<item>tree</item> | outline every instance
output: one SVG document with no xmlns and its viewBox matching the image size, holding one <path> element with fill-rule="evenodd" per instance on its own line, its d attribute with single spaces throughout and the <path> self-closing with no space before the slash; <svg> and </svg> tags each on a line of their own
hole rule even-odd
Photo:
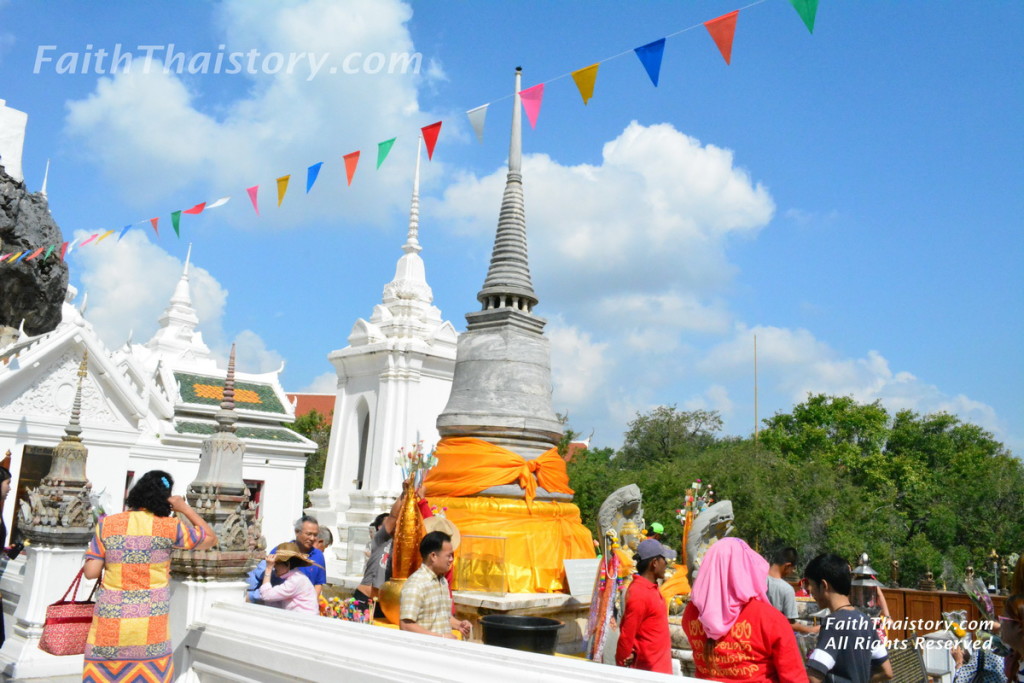
<svg viewBox="0 0 1024 683">
<path fill-rule="evenodd" d="M 629 423 L 622 447 L 618 455 L 628 462 L 665 462 L 709 446 L 715 442 L 715 435 L 722 427 L 722 419 L 716 411 L 697 410 L 693 411 L 677 411 L 676 405 L 659 407 L 647 414 L 638 413 L 635 419 Z"/>
<path fill-rule="evenodd" d="M 318 448 L 307 457 L 304 478 L 304 507 L 310 504 L 308 492 L 322 487 L 331 426 L 324 415 L 314 409 L 297 418 L 293 423 L 286 426 L 316 443 Z"/>
</svg>

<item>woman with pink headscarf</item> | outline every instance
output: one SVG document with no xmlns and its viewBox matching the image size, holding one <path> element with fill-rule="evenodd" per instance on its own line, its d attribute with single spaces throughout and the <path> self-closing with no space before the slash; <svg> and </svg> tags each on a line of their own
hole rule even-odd
<svg viewBox="0 0 1024 683">
<path fill-rule="evenodd" d="M 706 552 L 693 585 L 689 603 L 683 615 L 682 624 L 691 645 L 698 678 L 747 683 L 766 681 L 785 683 L 808 683 L 808 677 L 791 627 L 787 619 L 767 601 L 766 592 L 769 564 L 740 538 L 725 538 L 717 541 Z"/>
</svg>

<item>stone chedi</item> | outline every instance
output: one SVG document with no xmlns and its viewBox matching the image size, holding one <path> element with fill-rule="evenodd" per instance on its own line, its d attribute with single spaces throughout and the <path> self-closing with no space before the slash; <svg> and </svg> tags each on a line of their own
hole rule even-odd
<svg viewBox="0 0 1024 683">
<path fill-rule="evenodd" d="M 235 434 L 236 416 L 234 412 L 235 349 L 232 345 L 220 409 L 216 414 L 217 430 L 203 442 L 198 474 L 188 488 L 186 496 L 189 503 L 213 528 L 218 538 L 218 544 L 210 550 L 193 552 L 175 551 L 172 560 L 172 572 L 176 578 L 197 580 L 216 579 L 239 579 L 261 559 L 266 545 L 261 533 L 261 527 L 242 476 L 243 456 L 246 444 Z"/>
<path fill-rule="evenodd" d="M 529 461 L 558 444 L 564 432 L 551 403 L 550 342 L 542 335 L 546 321 L 532 312 L 539 300 L 533 288 L 529 267 L 521 158 L 521 111 L 519 95 L 521 72 L 517 70 L 514 108 L 507 177 L 490 265 L 482 288 L 476 296 L 483 309 L 466 314 L 467 330 L 459 337 L 455 376 L 449 401 L 436 423 L 442 437 L 476 437 L 505 447 Z M 522 488 L 513 485 L 491 488 L 485 494 L 522 497 Z M 540 488 L 538 498 L 571 500 L 571 496 L 547 492 Z"/>
<path fill-rule="evenodd" d="M 93 507 L 89 497 L 91 485 L 86 476 L 87 448 L 82 444 L 80 419 L 82 400 L 82 382 L 87 375 L 88 356 L 87 351 L 83 356 L 78 373 L 78 382 L 70 419 L 63 438 L 54 450 L 51 468 L 39 487 L 27 491 L 27 500 L 22 500 L 19 512 L 19 525 L 29 540 L 35 544 L 84 547 L 92 537 L 94 520 Z"/>
<path fill-rule="evenodd" d="M 533 313 L 538 301 L 530 276 L 523 188 L 521 144 L 521 70 L 517 68 L 507 178 L 488 272 L 477 298 L 482 308 L 467 315 L 467 331 L 459 336 L 454 377 L 449 401 L 436 422 L 442 438 L 435 451 L 439 463 L 426 475 L 426 493 L 432 505 L 442 508 L 463 534 L 456 587 L 492 591 L 496 575 L 506 579 L 505 589 L 512 593 L 557 593 L 567 590 L 562 560 L 592 558 L 595 554 L 590 531 L 582 524 L 578 508 L 573 503 L 565 463 L 557 451 L 563 428 L 553 410 L 549 342 L 543 335 L 545 320 Z"/>
</svg>

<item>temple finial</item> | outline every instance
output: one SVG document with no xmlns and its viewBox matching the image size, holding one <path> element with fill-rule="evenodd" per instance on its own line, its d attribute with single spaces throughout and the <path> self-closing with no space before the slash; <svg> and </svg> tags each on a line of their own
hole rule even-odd
<svg viewBox="0 0 1024 683">
<path fill-rule="evenodd" d="M 82 359 L 77 374 L 79 378 L 69 423 L 65 430 L 66 435 L 72 440 L 80 440 L 79 436 L 82 431 L 80 424 L 82 389 L 83 381 L 87 377 L 88 357 L 88 350 L 86 349 L 83 353 Z"/>
<path fill-rule="evenodd" d="M 418 140 L 417 153 L 412 196 L 411 201 L 409 225 L 408 231 L 407 240 L 403 247 L 404 253 L 419 252 L 422 248 L 418 240 L 419 218 L 419 193 L 421 150 L 423 141 L 421 136 Z"/>
<path fill-rule="evenodd" d="M 183 277 L 187 278 L 189 269 L 192 244 L 191 241 L 188 246 L 185 264 L 184 263 Z"/>
<path fill-rule="evenodd" d="M 514 98 L 514 108 L 512 122 L 512 128 L 510 141 L 509 162 L 509 173 L 521 173 L 521 99 L 520 95 L 521 85 L 522 67 L 516 67 Z"/>
<path fill-rule="evenodd" d="M 236 345 L 233 343 L 231 348 L 226 376 L 223 388 L 222 401 L 216 417 L 218 424 L 218 431 L 223 432 L 234 432 L 237 418 L 234 412 L 235 405 L 234 400 Z"/>
<path fill-rule="evenodd" d="M 47 159 L 42 186 L 40 192 L 41 195 L 45 197 L 47 196 L 47 188 L 48 176 L 50 164 L 50 159 Z"/>
</svg>

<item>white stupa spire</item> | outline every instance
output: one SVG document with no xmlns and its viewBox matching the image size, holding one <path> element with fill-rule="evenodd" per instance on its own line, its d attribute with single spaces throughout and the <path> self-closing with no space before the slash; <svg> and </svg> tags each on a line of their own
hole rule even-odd
<svg viewBox="0 0 1024 683">
<path fill-rule="evenodd" d="M 44 173 L 44 177 L 41 188 L 40 193 L 43 197 L 47 197 L 47 188 L 48 176 L 50 164 L 50 159 L 47 159 L 46 165 Z"/>
<path fill-rule="evenodd" d="M 419 196 L 420 158 L 422 143 L 421 138 L 417 151 L 417 159 L 414 177 L 407 239 L 402 248 L 404 253 L 398 260 L 394 279 L 384 287 L 383 303 L 390 307 L 396 302 L 414 303 L 415 312 L 411 309 L 403 312 L 391 311 L 397 316 L 403 314 L 421 318 L 422 311 L 429 307 L 433 300 L 433 293 L 426 280 L 424 263 L 419 253 L 423 249 L 418 239 L 419 225 Z"/>
<path fill-rule="evenodd" d="M 189 278 L 191 243 L 189 245 L 183 271 L 167 307 L 159 320 L 160 327 L 145 346 L 155 351 L 165 353 L 170 360 L 186 356 L 196 359 L 210 358 L 210 349 L 203 343 L 201 334 L 196 330 L 199 320 L 192 303 Z"/>
<path fill-rule="evenodd" d="M 420 170 L 422 143 L 422 137 L 418 138 L 417 154 L 411 203 L 409 225 L 407 240 L 403 248 L 404 253 L 419 252 L 422 248 L 418 241 L 419 219 L 419 192 Z"/>
</svg>

